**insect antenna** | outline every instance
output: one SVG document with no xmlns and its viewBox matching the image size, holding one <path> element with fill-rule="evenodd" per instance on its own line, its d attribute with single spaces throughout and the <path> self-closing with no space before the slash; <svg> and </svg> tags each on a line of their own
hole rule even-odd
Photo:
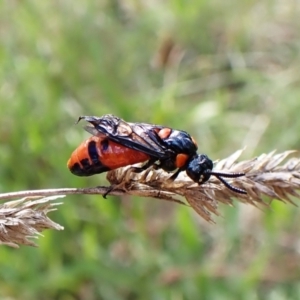
<svg viewBox="0 0 300 300">
<path fill-rule="evenodd" d="M 246 190 L 235 187 L 228 183 L 223 177 L 228 178 L 235 178 L 243 176 L 245 176 L 245 173 L 226 173 L 213 171 L 209 171 L 210 175 L 214 175 L 217 178 L 229 189 L 237 193 L 242 194 L 247 194 Z"/>
</svg>

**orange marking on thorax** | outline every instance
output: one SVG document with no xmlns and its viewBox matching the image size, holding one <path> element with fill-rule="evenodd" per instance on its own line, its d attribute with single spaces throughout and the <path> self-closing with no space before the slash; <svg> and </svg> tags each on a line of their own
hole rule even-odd
<svg viewBox="0 0 300 300">
<path fill-rule="evenodd" d="M 162 139 L 168 138 L 170 135 L 172 131 L 172 129 L 170 128 L 166 128 L 168 127 L 161 129 L 158 133 L 159 137 Z"/>
<path fill-rule="evenodd" d="M 178 154 L 176 157 L 176 167 L 178 168 L 182 168 L 186 163 L 189 157 L 187 154 Z"/>
</svg>

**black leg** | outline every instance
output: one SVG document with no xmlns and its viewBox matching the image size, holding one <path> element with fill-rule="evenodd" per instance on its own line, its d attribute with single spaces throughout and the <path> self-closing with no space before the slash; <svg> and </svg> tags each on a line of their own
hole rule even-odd
<svg viewBox="0 0 300 300">
<path fill-rule="evenodd" d="M 178 176 L 180 172 L 182 172 L 181 168 L 180 170 L 179 168 L 168 180 L 174 181 Z"/>
<path fill-rule="evenodd" d="M 115 186 L 114 185 L 110 185 L 112 186 L 108 187 L 108 190 L 101 196 L 105 199 L 108 199 L 106 198 L 109 193 L 114 190 Z"/>
<path fill-rule="evenodd" d="M 140 173 L 145 170 L 149 168 L 150 166 L 154 165 L 154 163 L 158 160 L 155 158 L 150 158 L 148 162 L 144 165 L 141 167 L 133 167 L 131 168 L 132 172 L 139 173 Z"/>
</svg>

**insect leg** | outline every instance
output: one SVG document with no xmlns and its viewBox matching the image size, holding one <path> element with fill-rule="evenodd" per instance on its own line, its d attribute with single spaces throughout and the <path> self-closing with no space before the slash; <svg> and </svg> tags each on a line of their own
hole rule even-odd
<svg viewBox="0 0 300 300">
<path fill-rule="evenodd" d="M 104 199 L 107 199 L 106 196 L 107 198 L 107 195 L 115 189 L 115 185 L 110 185 L 112 186 L 109 186 L 107 190 L 102 196 Z"/>
<path fill-rule="evenodd" d="M 154 164 L 157 160 L 157 158 L 150 158 L 146 164 L 141 167 L 132 167 L 131 170 L 132 172 L 139 173 L 147 169 L 151 166 L 154 165 Z"/>
<path fill-rule="evenodd" d="M 178 176 L 180 172 L 182 172 L 181 168 L 180 170 L 179 168 L 168 180 L 174 181 Z"/>
</svg>

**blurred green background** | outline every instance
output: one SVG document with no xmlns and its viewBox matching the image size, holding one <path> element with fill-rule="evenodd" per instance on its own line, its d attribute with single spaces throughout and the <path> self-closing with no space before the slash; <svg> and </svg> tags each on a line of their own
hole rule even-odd
<svg viewBox="0 0 300 300">
<path fill-rule="evenodd" d="M 200 152 L 206 153 L 213 159 L 223 158 L 242 147 L 247 146 L 243 159 L 274 150 L 299 149 L 300 110 L 300 3 L 292 0 L 259 1 L 255 0 L 205 0 L 142 1 L 126 0 L 86 0 L 74 1 L 9 0 L 0 2 L 0 192 L 34 189 L 72 187 L 86 187 L 107 184 L 105 174 L 88 178 L 74 177 L 65 166 L 71 152 L 90 135 L 74 123 L 79 115 L 100 115 L 112 113 L 132 122 L 140 121 L 167 125 L 190 132 L 198 142 Z M 39 248 L 22 247 L 18 250 L 0 246 L 0 299 L 55 299 L 59 300 L 96 299 L 154 299 L 206 299 L 210 300 L 237 299 L 300 299 L 300 208 L 274 202 L 271 210 L 261 211 L 248 205 L 220 208 L 222 217 L 215 217 L 216 225 L 207 224 L 189 208 L 155 200 L 110 197 L 107 201 L 98 196 L 68 196 L 57 212 L 50 216 L 65 227 L 64 232 L 48 231 L 38 240 Z"/>
</svg>

